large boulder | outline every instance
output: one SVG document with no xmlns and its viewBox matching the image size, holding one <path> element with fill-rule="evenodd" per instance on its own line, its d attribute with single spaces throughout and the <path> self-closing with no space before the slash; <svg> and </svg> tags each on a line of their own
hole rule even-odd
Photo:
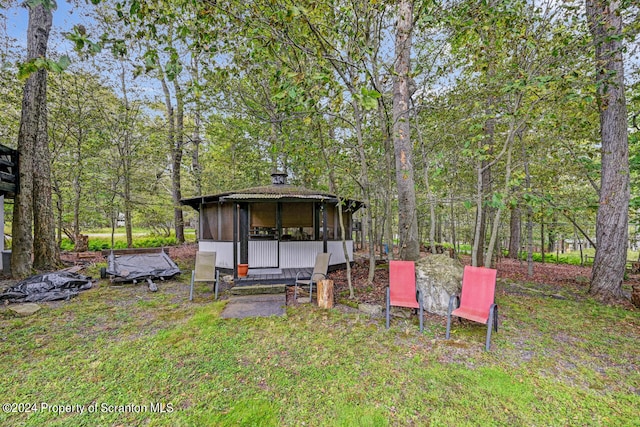
<svg viewBox="0 0 640 427">
<path fill-rule="evenodd" d="M 424 308 L 427 312 L 446 316 L 448 311 L 448 306 L 451 295 L 456 294 L 460 295 L 463 271 L 463 267 L 460 262 L 444 254 L 426 256 L 416 262 L 416 288 L 422 292 Z"/>
</svg>

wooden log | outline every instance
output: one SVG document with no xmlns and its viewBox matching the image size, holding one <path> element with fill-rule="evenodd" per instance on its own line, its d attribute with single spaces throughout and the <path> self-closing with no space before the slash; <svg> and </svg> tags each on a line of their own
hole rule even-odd
<svg viewBox="0 0 640 427">
<path fill-rule="evenodd" d="M 328 309 L 333 308 L 334 304 L 334 284 L 333 280 L 324 279 L 318 282 L 317 296 L 318 302 L 318 307 Z"/>
</svg>

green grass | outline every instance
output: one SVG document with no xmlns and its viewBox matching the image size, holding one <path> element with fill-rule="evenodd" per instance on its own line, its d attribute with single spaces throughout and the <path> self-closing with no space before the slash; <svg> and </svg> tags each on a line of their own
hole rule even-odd
<svg viewBox="0 0 640 427">
<path fill-rule="evenodd" d="M 159 236 L 155 235 L 148 229 L 133 229 L 133 247 L 138 248 L 161 247 L 175 245 L 177 240 L 173 231 L 170 236 Z M 111 229 L 96 229 L 83 232 L 89 236 L 88 244 L 91 251 L 98 251 L 106 249 L 111 249 Z M 114 245 L 113 249 L 123 249 L 127 247 L 126 238 L 126 234 L 123 228 L 118 228 L 114 234 Z M 69 238 L 63 238 L 61 245 L 62 250 L 72 251 L 75 247 Z M 195 241 L 195 230 L 191 229 L 185 229 L 185 239 L 192 242 Z"/>
<path fill-rule="evenodd" d="M 407 425 L 457 426 L 498 425 L 554 426 L 559 425 L 640 426 L 639 313 L 600 305 L 588 298 L 577 301 L 534 297 L 498 292 L 502 327 L 493 337 L 491 352 L 483 352 L 485 329 L 479 325 L 455 322 L 451 341 L 444 340 L 445 319 L 430 320 L 424 335 L 418 334 L 417 319 L 393 320 L 391 329 L 386 331 L 383 320 L 336 309 L 326 311 L 312 306 L 289 307 L 285 318 L 220 319 L 225 301 L 212 302 L 209 287 L 200 284 L 194 304 L 187 301 L 188 289 L 185 276 L 179 281 L 162 282 L 158 293 L 148 293 L 143 285 L 109 286 L 104 282 L 71 301 L 50 303 L 30 318 L 11 318 L 5 309 L 0 310 L 0 361 L 4 371 L 0 381 L 1 402 L 98 406 L 95 413 L 58 414 L 47 411 L 27 413 L 0 413 L 0 424 L 9 426 L 32 425 L 70 426 L 121 425 L 182 426 L 201 425 L 248 426 L 313 425 L 366 426 Z M 164 404 L 165 413 L 151 412 L 152 405 Z M 122 413 L 102 411 L 123 409 Z"/>
</svg>

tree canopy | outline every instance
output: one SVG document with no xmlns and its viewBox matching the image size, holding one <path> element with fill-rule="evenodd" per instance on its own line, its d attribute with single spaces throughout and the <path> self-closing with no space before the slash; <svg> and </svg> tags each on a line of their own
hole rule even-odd
<svg viewBox="0 0 640 427">
<path fill-rule="evenodd" d="M 435 250 L 438 244 L 473 248 L 475 264 L 490 265 L 517 235 L 513 256 L 588 242 L 598 247 L 605 236 L 596 230 L 596 214 L 602 204 L 607 150 L 601 126 L 603 88 L 624 83 L 628 115 L 617 113 L 628 134 L 630 191 L 638 187 L 639 59 L 632 47 L 638 38 L 638 6 L 626 1 L 548 2 L 517 0 L 456 1 L 346 2 L 338 0 L 298 1 L 91 0 L 90 19 L 66 34 L 76 51 L 50 53 L 47 60 L 30 59 L 11 49 L 2 52 L 6 73 L 0 74 L 1 143 L 14 147 L 19 126 L 19 96 L 23 78 L 41 69 L 49 69 L 48 117 L 57 236 L 80 234 L 83 228 L 117 223 L 175 229 L 178 242 L 183 239 L 180 229 L 192 213 L 177 206 L 180 198 L 264 184 L 271 170 L 286 170 L 294 183 L 337 192 L 342 197 L 364 200 L 363 223 L 373 261 L 376 250 L 400 242 L 400 256 L 415 257 L 415 243 Z M 628 237 L 615 244 L 625 249 L 638 246 L 638 199 L 630 198 Z M 602 74 L 602 39 L 616 41 L 607 46 L 627 67 Z M 606 7 L 618 7 L 618 32 L 593 33 L 598 25 L 606 27 Z"/>
</svg>

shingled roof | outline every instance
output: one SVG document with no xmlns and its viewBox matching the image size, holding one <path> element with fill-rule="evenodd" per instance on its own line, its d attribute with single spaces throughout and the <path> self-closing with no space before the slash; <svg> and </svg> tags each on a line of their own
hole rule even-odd
<svg viewBox="0 0 640 427">
<path fill-rule="evenodd" d="M 308 201 L 312 200 L 333 203 L 338 203 L 338 196 L 324 192 L 286 184 L 274 184 L 270 185 L 255 187 L 211 195 L 182 199 L 180 204 L 190 206 L 197 210 L 201 204 L 229 201 L 243 201 L 248 202 L 253 201 L 257 202 L 276 201 Z M 354 200 L 346 200 L 351 209 L 357 210 L 362 206 L 361 202 Z M 273 174 L 275 175 L 282 176 L 282 174 Z"/>
</svg>

